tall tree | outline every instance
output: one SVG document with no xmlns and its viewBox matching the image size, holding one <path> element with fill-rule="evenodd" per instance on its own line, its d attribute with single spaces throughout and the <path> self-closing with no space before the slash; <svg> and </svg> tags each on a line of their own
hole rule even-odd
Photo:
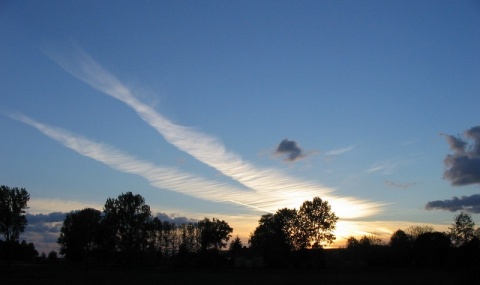
<svg viewBox="0 0 480 285">
<path fill-rule="evenodd" d="M 178 247 L 179 247 L 178 243 L 177 226 L 175 223 L 167 221 L 163 221 L 162 224 L 162 230 L 160 244 L 160 248 L 163 249 L 162 255 L 163 254 L 166 258 L 170 257 L 175 256 Z"/>
<path fill-rule="evenodd" d="M 90 208 L 86 208 L 79 211 L 73 211 L 68 214 L 67 215 L 63 223 L 58 240 L 58 244 L 60 245 L 60 253 L 64 255 L 69 261 L 81 261 L 88 257 L 92 252 L 100 247 L 100 242 L 101 234 L 100 229 L 102 216 L 100 211 Z"/>
<path fill-rule="evenodd" d="M 297 211 L 294 209 L 283 208 L 278 210 L 275 214 L 264 214 L 259 221 L 259 225 L 251 236 L 249 241 L 252 246 L 260 248 L 272 248 L 272 250 L 283 251 L 289 251 L 297 249 L 304 248 L 305 239 L 301 234 L 301 232 L 298 227 L 298 220 Z"/>
<path fill-rule="evenodd" d="M 472 219 L 471 215 L 467 213 L 462 211 L 462 212 L 454 217 L 454 221 L 453 226 L 449 228 L 451 237 L 454 245 L 456 246 L 460 246 L 465 244 L 471 240 L 475 237 L 475 224 Z"/>
<path fill-rule="evenodd" d="M 163 233 L 163 224 L 161 220 L 157 217 L 154 217 L 150 223 L 149 228 L 150 233 L 148 241 L 148 245 L 149 247 L 160 251 L 161 253 L 161 245 Z"/>
<path fill-rule="evenodd" d="M 12 188 L 2 185 L 0 188 L 0 234 L 4 236 L 6 245 L 6 255 L 8 264 L 10 265 L 11 257 L 11 251 L 15 243 L 18 243 L 19 236 L 24 230 L 27 224 L 26 214 L 27 204 L 30 198 L 29 193 L 23 188 L 18 188 L 16 187 Z"/>
<path fill-rule="evenodd" d="M 305 201 L 300 208 L 300 210 L 284 208 L 279 210 L 274 214 L 267 214 L 262 216 L 256 229 L 251 235 L 249 242 L 251 246 L 274 252 L 281 252 L 311 248 L 318 248 L 322 246 L 322 243 L 330 243 L 336 238 L 333 234 L 338 217 L 332 211 L 327 201 L 322 201 L 319 197 L 315 197 L 312 201 Z"/>
<path fill-rule="evenodd" d="M 274 214 L 269 213 L 269 214 L 262 215 L 258 222 L 259 224 L 251 235 L 249 241 L 249 243 L 252 247 L 266 249 L 266 248 L 275 244 L 281 244 L 283 245 L 288 243 L 284 234 L 281 230 L 281 226 L 276 225 Z"/>
<path fill-rule="evenodd" d="M 180 225 L 179 228 L 181 232 L 181 245 L 180 245 L 184 251 L 190 253 L 197 252 L 199 249 L 200 232 L 199 231 L 198 224 L 196 223 L 188 222 L 190 223 L 185 223 Z"/>
<path fill-rule="evenodd" d="M 305 201 L 300 208 L 298 212 L 299 224 L 301 230 L 304 236 L 308 237 L 308 242 L 306 245 L 307 248 L 319 248 L 323 246 L 323 244 L 331 244 L 336 237 L 333 233 L 334 229 L 335 229 L 338 218 L 332 210 L 328 202 L 329 201 L 324 201 L 319 197 L 314 197 L 312 201 Z"/>
<path fill-rule="evenodd" d="M 298 211 L 295 209 L 284 208 L 277 211 L 274 216 L 274 224 L 277 228 L 276 230 L 281 236 L 284 240 L 285 245 L 288 246 L 289 250 L 297 250 L 306 248 L 308 243 L 308 236 L 305 235 L 304 231 L 300 228 Z"/>
<path fill-rule="evenodd" d="M 237 251 L 242 249 L 243 247 L 242 242 L 238 235 L 237 235 L 234 240 L 233 239 L 229 246 L 229 250 L 232 254 L 233 253 Z"/>
<path fill-rule="evenodd" d="M 263 251 L 265 262 L 272 266 L 284 266 L 287 262 L 289 253 L 292 249 L 292 241 L 288 232 L 284 231 L 287 227 L 284 223 L 286 219 L 279 218 L 277 214 L 273 214 L 269 213 L 261 216 L 259 224 L 251 235 L 249 241 L 250 246 Z"/>
<path fill-rule="evenodd" d="M 225 221 L 214 218 L 212 220 L 205 218 L 197 223 L 200 231 L 200 241 L 201 249 L 204 250 L 211 248 L 220 249 L 226 247 L 227 243 L 231 236 L 233 229 Z"/>
<path fill-rule="evenodd" d="M 117 199 L 108 198 L 104 206 L 105 220 L 113 227 L 112 231 L 114 235 L 116 247 L 118 250 L 126 252 L 140 251 L 146 248 L 148 244 L 149 226 L 152 220 L 150 208 L 145 202 L 144 198 L 138 194 L 134 195 L 131 191 L 123 194 L 119 195 Z"/>
<path fill-rule="evenodd" d="M 13 241 L 18 241 L 20 233 L 23 232 L 27 224 L 26 214 L 27 204 L 30 198 L 30 194 L 23 188 L 18 188 L 16 187 L 12 188 L 2 185 L 0 188 L 0 234 L 4 236 L 6 242 L 9 243 Z"/>
</svg>

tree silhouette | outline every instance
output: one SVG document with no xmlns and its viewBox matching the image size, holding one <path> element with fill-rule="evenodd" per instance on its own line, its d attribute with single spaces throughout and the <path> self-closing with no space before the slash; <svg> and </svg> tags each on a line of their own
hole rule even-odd
<svg viewBox="0 0 480 285">
<path fill-rule="evenodd" d="M 415 239 L 414 244 L 414 248 L 416 259 L 417 264 L 422 265 L 441 265 L 447 260 L 450 247 L 451 247 L 451 242 L 450 238 L 447 234 L 440 232 L 428 232 L 421 234 Z"/>
<path fill-rule="evenodd" d="M 149 229 L 150 235 L 149 233 L 147 244 L 148 242 L 148 247 L 151 249 L 155 249 L 155 250 L 160 248 L 160 244 L 162 240 L 163 230 L 163 224 L 161 220 L 156 217 L 155 216 L 149 224 Z"/>
<path fill-rule="evenodd" d="M 404 231 L 412 240 L 413 241 L 414 240 L 420 235 L 425 233 L 434 232 L 434 228 L 432 226 L 424 225 L 414 225 L 407 227 Z"/>
<path fill-rule="evenodd" d="M 27 221 L 25 214 L 25 209 L 27 209 L 27 204 L 30 198 L 29 193 L 23 188 L 18 188 L 16 187 L 12 188 L 2 185 L 0 188 L 0 234 L 4 236 L 6 244 L 7 258 L 8 264 L 10 264 L 11 257 L 10 252 L 14 242 L 18 241 L 20 233 L 24 231 Z"/>
<path fill-rule="evenodd" d="M 317 248 L 322 247 L 323 244 L 331 244 L 335 239 L 335 235 L 333 234 L 338 218 L 332 210 L 328 202 L 318 197 L 314 197 L 312 201 L 305 201 L 300 208 L 298 212 L 300 229 L 304 236 L 308 237 L 308 241 L 307 248 Z"/>
<path fill-rule="evenodd" d="M 288 228 L 285 224 L 285 219 L 279 218 L 279 215 L 275 214 L 265 214 L 260 217 L 259 224 L 251 235 L 249 241 L 250 246 L 256 249 L 262 250 L 264 253 L 265 262 L 272 266 L 282 266 L 287 262 L 288 254 L 292 249 L 292 240 L 289 232 L 284 230 Z"/>
<path fill-rule="evenodd" d="M 162 230 L 160 243 L 159 245 L 160 249 L 163 249 L 163 255 L 166 257 L 170 257 L 175 255 L 177 250 L 177 237 L 178 235 L 176 234 L 177 228 L 175 224 L 168 221 L 163 221 L 162 224 Z"/>
<path fill-rule="evenodd" d="M 147 244 L 148 228 L 148 224 L 151 220 L 150 206 L 146 205 L 143 197 L 138 194 L 134 195 L 131 191 L 123 194 L 119 195 L 117 199 L 108 198 L 104 207 L 105 219 L 112 224 L 116 242 L 116 247 L 122 251 L 138 251 L 146 248 Z"/>
<path fill-rule="evenodd" d="M 259 225 L 251 236 L 250 241 L 251 245 L 255 247 L 266 248 L 272 248 L 272 245 L 276 250 L 287 251 L 314 248 L 321 248 L 325 244 L 331 244 L 335 238 L 333 233 L 338 219 L 331 209 L 330 205 L 319 197 L 315 197 L 312 201 L 305 201 L 301 206 L 299 210 L 286 208 L 280 209 L 274 214 L 269 214 L 263 215 L 259 221 Z"/>
<path fill-rule="evenodd" d="M 229 246 L 229 251 L 232 253 L 239 250 L 243 248 L 242 242 L 238 235 L 237 235 L 234 240 L 233 239 Z"/>
<path fill-rule="evenodd" d="M 319 197 L 315 197 L 312 201 L 306 201 L 301 205 L 300 210 L 284 208 L 279 210 L 274 214 L 265 214 L 260 217 L 259 224 L 255 230 L 250 236 L 249 243 L 252 247 L 263 250 L 266 263 L 275 266 L 283 266 L 290 262 L 288 259 L 292 251 L 299 251 L 309 249 L 322 248 L 324 244 L 330 244 L 336 238 L 333 234 L 338 217 L 332 212 L 330 206 L 327 201 L 323 201 Z M 310 256 L 304 252 L 296 254 L 297 259 L 305 261 L 303 257 Z"/>
<path fill-rule="evenodd" d="M 393 233 L 390 239 L 390 246 L 393 248 L 403 249 L 408 248 L 411 244 L 411 238 L 402 230 L 397 230 L 397 231 Z"/>
<path fill-rule="evenodd" d="M 34 243 L 28 243 L 24 240 L 21 242 L 17 241 L 13 241 L 8 244 L 9 248 L 7 249 L 7 244 L 4 240 L 0 240 L 0 260 L 7 260 L 7 251 L 11 254 L 11 259 L 13 260 L 32 261 L 38 256 L 38 252 L 35 248 Z"/>
<path fill-rule="evenodd" d="M 411 237 L 402 230 L 398 230 L 393 233 L 390 239 L 390 244 L 392 255 L 392 262 L 397 265 L 404 265 L 411 261 L 411 257 L 413 246 L 413 241 Z"/>
<path fill-rule="evenodd" d="M 27 202 L 29 201 L 30 197 L 29 193 L 23 188 L 18 188 L 16 187 L 12 188 L 2 185 L 0 188 L 0 234 L 4 236 L 6 242 L 17 241 L 20 235 L 24 230 L 27 223 L 25 213 L 25 209 L 27 209 Z"/>
<path fill-rule="evenodd" d="M 453 226 L 449 228 L 450 230 L 450 235 L 452 239 L 453 244 L 458 247 L 464 245 L 475 237 L 475 224 L 472 219 L 471 215 L 467 213 L 462 211 L 462 212 L 454 217 L 454 221 Z"/>
<path fill-rule="evenodd" d="M 128 192 L 120 195 L 116 199 L 110 198 L 106 201 L 103 213 L 97 210 L 88 208 L 67 214 L 63 224 L 57 241 L 60 246 L 61 252 L 70 261 L 82 261 L 89 257 L 99 258 L 98 261 L 103 261 L 133 265 L 139 262 L 145 264 L 153 262 L 173 262 L 177 264 L 200 264 L 209 259 L 215 263 L 222 259 L 218 250 L 226 247 L 233 231 L 226 221 L 215 218 L 205 218 L 198 222 L 191 222 L 180 224 L 166 220 L 162 222 L 158 217 L 152 218 L 149 206 L 145 204 L 144 198 L 140 195 Z"/>
<path fill-rule="evenodd" d="M 180 245 L 185 251 L 189 253 L 198 252 L 200 248 L 199 244 L 200 234 L 200 230 L 198 226 L 198 224 L 196 224 L 189 222 L 191 223 L 187 223 L 181 224 L 179 229 L 181 232 L 181 245 Z"/>
<path fill-rule="evenodd" d="M 100 230 L 102 216 L 100 211 L 90 208 L 86 208 L 82 210 L 70 212 L 66 217 L 63 223 L 58 240 L 58 244 L 60 245 L 60 253 L 65 256 L 66 259 L 72 261 L 81 261 L 90 256 L 93 251 L 99 249 L 101 246 L 101 228 Z"/>
<path fill-rule="evenodd" d="M 58 259 L 58 255 L 56 251 L 52 250 L 53 251 L 50 251 L 47 258 L 50 263 L 56 263 Z"/>
<path fill-rule="evenodd" d="M 211 248 L 220 249 L 226 247 L 228 241 L 231 236 L 233 229 L 225 221 L 213 218 L 211 222 L 208 218 L 204 218 L 203 220 L 198 222 L 198 226 L 200 231 L 200 241 L 201 249 L 204 250 Z"/>
<path fill-rule="evenodd" d="M 360 246 L 368 247 L 371 246 L 376 246 L 383 245 L 383 243 L 380 237 L 376 234 L 371 234 L 369 235 L 364 235 L 359 241 Z"/>
<path fill-rule="evenodd" d="M 277 231 L 281 232 L 282 238 L 284 239 L 283 243 L 288 246 L 289 250 L 295 250 L 304 249 L 308 247 L 308 243 L 309 237 L 305 233 L 300 227 L 300 222 L 298 213 L 299 212 L 295 209 L 282 208 L 277 211 L 274 216 L 274 220 L 276 227 L 278 227 Z"/>
</svg>

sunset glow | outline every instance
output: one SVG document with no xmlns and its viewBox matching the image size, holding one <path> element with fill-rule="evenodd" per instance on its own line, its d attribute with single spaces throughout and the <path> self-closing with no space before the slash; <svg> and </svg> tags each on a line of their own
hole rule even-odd
<svg viewBox="0 0 480 285">
<path fill-rule="evenodd" d="M 246 244 L 262 215 L 276 212 L 281 208 L 299 209 L 304 202 L 320 196 L 339 218 L 332 247 L 344 246 L 348 237 L 376 236 L 386 243 L 394 231 L 414 225 L 428 225 L 438 230 L 447 230 L 453 216 L 460 211 L 470 212 L 478 225 L 479 203 L 480 122 L 478 117 L 480 62 L 480 21 L 477 4 L 471 1 L 378 1 L 359 3 L 352 1 L 144 1 L 139 3 L 100 1 L 53 1 L 8 1 L 0 6 L 0 128 L 0 185 L 26 188 L 31 195 L 27 210 L 31 223 L 21 237 L 39 243 L 39 251 L 58 250 L 57 238 L 66 213 L 89 207 L 102 210 L 107 199 L 128 192 L 140 194 L 155 215 L 179 221 L 191 221 L 214 217 L 225 220 Z"/>
</svg>

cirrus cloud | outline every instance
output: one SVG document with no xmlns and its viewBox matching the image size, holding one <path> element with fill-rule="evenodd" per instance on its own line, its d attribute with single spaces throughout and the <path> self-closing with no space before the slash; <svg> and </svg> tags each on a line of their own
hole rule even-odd
<svg viewBox="0 0 480 285">
<path fill-rule="evenodd" d="M 363 216 L 368 216 L 380 211 L 382 204 L 366 201 L 351 197 L 337 197 L 330 194 L 332 190 L 317 183 L 289 176 L 279 170 L 268 168 L 259 168 L 244 160 L 238 155 L 230 151 L 216 138 L 189 127 L 176 124 L 165 117 L 150 106 L 140 101 L 135 93 L 78 47 L 69 56 L 63 56 L 58 54 L 50 55 L 52 59 L 66 71 L 99 91 L 124 103 L 132 109 L 148 124 L 152 127 L 171 144 L 180 150 L 185 152 L 201 162 L 217 170 L 224 175 L 238 182 L 245 187 L 240 195 L 229 201 L 261 211 L 271 212 L 284 207 L 296 207 L 304 201 L 309 200 L 316 196 L 321 196 L 337 206 L 336 212 L 340 215 L 344 214 L 350 217 L 353 214 Z M 290 144 L 285 148 L 290 150 L 291 159 L 299 159 L 304 154 Z M 143 176 L 144 172 L 136 173 Z M 248 190 L 252 192 L 245 195 Z"/>
</svg>

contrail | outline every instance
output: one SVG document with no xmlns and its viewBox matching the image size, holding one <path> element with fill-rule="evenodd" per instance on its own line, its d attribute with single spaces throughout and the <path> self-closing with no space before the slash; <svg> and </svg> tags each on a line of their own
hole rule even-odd
<svg viewBox="0 0 480 285">
<path fill-rule="evenodd" d="M 127 173 L 139 175 L 149 181 L 151 185 L 162 189 L 166 189 L 206 200 L 217 202 L 230 202 L 232 198 L 242 200 L 247 206 L 251 199 L 246 193 L 251 192 L 248 190 L 237 189 L 230 185 L 205 180 L 197 176 L 182 172 L 170 167 L 161 167 L 148 162 L 142 161 L 136 158 L 104 144 L 94 142 L 61 129 L 52 127 L 38 122 L 24 115 L 17 114 L 10 117 L 31 126 L 35 128 L 47 136 L 57 141 L 64 146 L 73 150 L 82 155 L 93 159 L 103 163 L 114 169 Z"/>
<path fill-rule="evenodd" d="M 333 204 L 337 204 L 337 214 L 340 211 L 362 216 L 378 212 L 381 205 L 377 203 L 373 203 L 352 198 L 334 201 L 337 197 L 328 195 L 331 190 L 318 184 L 293 178 L 277 170 L 271 169 L 260 169 L 246 162 L 236 154 L 228 151 L 216 138 L 187 127 L 175 124 L 158 113 L 151 107 L 139 101 L 132 91 L 80 49 L 76 50 L 75 56 L 70 58 L 51 56 L 63 69 L 98 90 L 114 98 L 123 102 L 133 109 L 142 119 L 155 129 L 171 144 L 209 166 L 214 168 L 223 174 L 237 181 L 250 189 L 254 190 L 260 199 L 256 199 L 257 203 L 263 204 L 262 208 L 273 211 L 286 206 L 298 206 L 304 201 L 317 196 L 327 199 Z"/>
<path fill-rule="evenodd" d="M 215 138 L 187 127 L 174 124 L 169 120 L 156 112 L 153 108 L 143 103 L 136 98 L 131 90 L 81 50 L 77 50 L 77 59 L 63 60 L 53 57 L 63 69 L 100 91 L 123 102 L 136 111 L 140 117 L 159 132 L 168 142 L 202 162 L 218 170 L 223 174 L 232 178 L 252 189 L 270 191 L 299 191 L 299 189 L 309 189 L 319 194 L 326 194 L 332 190 L 314 184 L 295 180 L 275 170 L 259 169 L 242 160 L 239 156 L 229 151 Z"/>
<path fill-rule="evenodd" d="M 218 182 L 206 180 L 198 176 L 183 172 L 170 167 L 162 167 L 136 158 L 105 144 L 95 142 L 62 129 L 46 125 L 24 115 L 20 114 L 8 115 L 14 119 L 33 127 L 45 135 L 65 146 L 84 156 L 91 158 L 121 172 L 139 175 L 148 181 L 153 186 L 160 189 L 164 189 L 180 193 L 201 199 L 216 202 L 229 202 L 245 206 L 260 212 L 272 213 L 279 208 L 285 207 L 285 197 L 276 197 L 275 195 L 257 192 L 246 189 L 239 189 L 230 185 Z M 357 217 L 369 212 L 371 207 L 375 206 L 344 198 L 337 198 L 331 200 L 332 207 L 339 206 L 338 203 L 349 204 L 350 208 L 338 211 L 338 214 L 342 213 L 344 217 Z M 274 205 L 278 208 L 270 209 Z M 298 202 L 294 207 L 300 205 Z M 304 199 L 296 197 L 294 199 Z"/>
<path fill-rule="evenodd" d="M 231 202 L 244 206 L 252 208 L 258 210 L 262 212 L 266 212 L 271 213 L 273 214 L 274 212 L 264 209 L 250 205 L 242 203 L 238 201 L 232 200 L 230 200 Z"/>
</svg>

